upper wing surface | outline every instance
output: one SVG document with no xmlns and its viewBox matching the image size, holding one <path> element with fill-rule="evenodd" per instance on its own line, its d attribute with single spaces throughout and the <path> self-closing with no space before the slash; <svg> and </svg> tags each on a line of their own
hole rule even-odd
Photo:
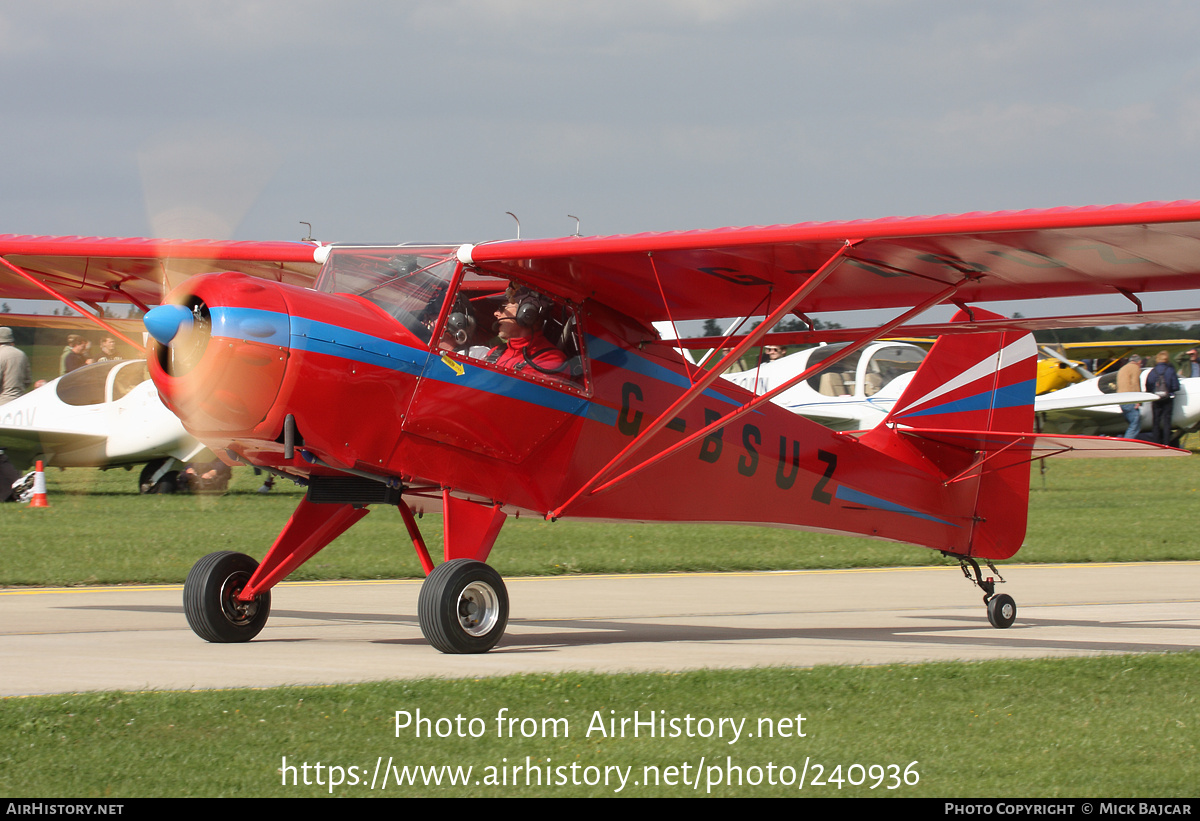
<svg viewBox="0 0 1200 821">
<path fill-rule="evenodd" d="M 0 235 L 0 256 L 51 287 L 78 301 L 89 303 L 124 301 L 122 293 L 146 304 L 157 304 L 165 293 L 191 275 L 216 271 L 235 271 L 298 285 L 310 285 L 321 267 L 313 257 L 318 246 L 305 242 L 266 242 L 59 237 Z M 0 266 L 0 294 L 11 299 L 46 299 L 45 292 L 6 268 Z"/>
<path fill-rule="evenodd" d="M 819 312 L 911 306 L 968 277 L 955 299 L 977 302 L 1200 288 L 1200 202 L 1183 202 L 985 213 L 613 236 L 501 241 L 463 247 L 460 257 L 488 271 L 517 278 L 576 300 L 592 297 L 645 321 L 698 319 L 767 313 L 850 241 L 858 241 L 830 276 L 796 308 L 802 312 Z"/>
</svg>

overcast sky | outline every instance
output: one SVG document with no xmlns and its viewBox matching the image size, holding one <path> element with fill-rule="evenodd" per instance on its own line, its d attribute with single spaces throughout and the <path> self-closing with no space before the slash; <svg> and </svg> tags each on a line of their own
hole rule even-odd
<svg viewBox="0 0 1200 821">
<path fill-rule="evenodd" d="M 515 235 L 514 211 L 526 237 L 572 234 L 577 214 L 585 235 L 970 211 L 1200 198 L 1200 5 L 1193 2 L 951 2 L 554 0 L 186 2 L 115 0 L 96 2 L 0 3 L 4 168 L 0 233 L 298 239 L 306 219 L 321 240 L 472 242 Z"/>
</svg>

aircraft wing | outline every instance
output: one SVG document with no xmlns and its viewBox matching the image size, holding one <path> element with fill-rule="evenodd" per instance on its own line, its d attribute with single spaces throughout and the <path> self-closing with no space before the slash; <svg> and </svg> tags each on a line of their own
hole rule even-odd
<svg viewBox="0 0 1200 821">
<path fill-rule="evenodd" d="M 1136 311 L 1066 316 L 1002 318 L 900 325 L 887 339 L 927 347 L 935 341 L 926 337 L 1001 331 L 1034 332 L 1044 330 L 1115 325 L 1200 322 L 1200 307 L 1155 311 Z M 760 344 L 801 345 L 850 341 L 873 329 L 866 328 L 831 328 L 808 331 L 789 331 L 768 333 L 760 340 Z M 722 337 L 693 337 L 679 340 L 668 340 L 666 344 L 691 349 L 727 346 L 731 343 Z M 911 336 L 899 336 L 900 332 Z"/>
<path fill-rule="evenodd" d="M 810 276 L 830 263 L 836 268 L 794 308 L 800 313 L 916 306 L 957 283 L 953 299 L 963 302 L 1034 299 L 1124 292 L 1139 309 L 1138 293 L 1200 288 L 1200 202 L 1182 202 L 1002 212 L 593 237 L 498 241 L 460 248 L 459 259 L 498 275 L 515 277 L 574 300 L 590 296 L 645 321 L 707 319 L 715 314 L 752 316 L 769 313 Z"/>
<path fill-rule="evenodd" d="M 0 257 L 32 278 L 78 302 L 94 304 L 108 302 L 140 302 L 146 305 L 157 305 L 163 295 L 189 276 L 212 271 L 235 271 L 298 285 L 310 285 L 321 267 L 313 256 L 320 246 L 306 242 L 262 242 L 0 235 Z M 11 299 L 46 299 L 47 292 L 8 267 L 0 266 L 0 293 Z"/>
<path fill-rule="evenodd" d="M 1065 343 L 1061 344 L 1069 356 L 1078 358 L 1113 359 L 1123 358 L 1133 352 L 1147 353 L 1151 356 L 1161 350 L 1166 350 L 1173 355 L 1181 350 L 1195 347 L 1200 344 L 1200 340 L 1190 339 L 1165 339 L 1155 340 L 1145 340 L 1109 341 Z"/>
<path fill-rule="evenodd" d="M 0 449 L 6 450 L 12 461 L 22 467 L 31 462 L 38 454 L 74 451 L 95 447 L 102 450 L 107 440 L 107 435 L 84 434 L 74 431 L 66 431 L 0 426 Z"/>
<path fill-rule="evenodd" d="M 1046 413 L 1085 410 L 1090 408 L 1109 407 L 1122 404 L 1139 404 L 1157 399 L 1155 394 L 1143 392 L 1125 392 L 1108 394 L 1072 395 L 1060 398 L 1056 392 L 1035 397 L 1035 413 Z"/>
<path fill-rule="evenodd" d="M 862 426 L 862 414 L 851 413 L 848 409 L 843 409 L 826 405 L 812 405 L 798 404 L 787 406 L 789 410 L 803 416 L 808 419 L 836 430 L 852 430 Z"/>
</svg>

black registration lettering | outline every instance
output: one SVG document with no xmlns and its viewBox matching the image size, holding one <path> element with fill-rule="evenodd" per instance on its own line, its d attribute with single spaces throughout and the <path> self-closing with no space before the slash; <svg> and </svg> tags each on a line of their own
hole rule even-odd
<svg viewBox="0 0 1200 821">
<path fill-rule="evenodd" d="M 625 382 L 622 387 L 622 400 L 621 411 L 618 417 L 617 424 L 618 430 L 623 434 L 631 436 L 638 434 L 644 415 L 642 411 L 631 412 L 631 400 L 635 398 L 639 401 L 643 400 L 643 395 L 639 386 L 631 382 Z"/>
<path fill-rule="evenodd" d="M 817 455 L 818 459 L 826 464 L 826 469 L 822 477 L 817 483 L 812 494 L 813 499 L 824 504 L 830 504 L 833 498 L 831 494 L 824 489 L 832 479 L 837 463 L 837 459 L 836 455 L 826 451 L 818 450 Z"/>
<path fill-rule="evenodd" d="M 718 461 L 723 445 L 722 439 L 725 428 L 721 427 L 704 437 L 702 444 L 700 455 L 701 460 L 712 463 Z M 705 408 L 705 427 L 721 417 L 721 412 Z"/>
<path fill-rule="evenodd" d="M 761 433 L 757 427 L 752 425 L 744 425 L 742 439 L 746 453 L 739 458 L 738 469 L 739 474 L 749 477 L 753 476 L 757 468 L 759 457 L 756 446 L 761 444 Z"/>
</svg>

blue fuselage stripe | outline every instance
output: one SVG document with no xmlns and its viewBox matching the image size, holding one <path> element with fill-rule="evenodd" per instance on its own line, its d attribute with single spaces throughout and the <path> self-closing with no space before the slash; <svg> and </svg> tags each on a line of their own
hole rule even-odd
<svg viewBox="0 0 1200 821">
<path fill-rule="evenodd" d="M 837 498 L 851 503 L 898 513 L 955 527 L 959 526 L 931 515 L 923 513 L 908 507 L 849 488 L 843 485 L 838 485 L 835 495 Z"/>
<path fill-rule="evenodd" d="M 667 383 L 682 390 L 686 390 L 692 386 L 689 380 L 682 374 L 638 356 L 626 349 L 618 347 L 604 340 L 589 335 L 586 340 L 589 355 L 594 360 L 627 370 L 646 377 Z M 723 395 L 711 389 L 704 391 L 703 396 L 736 406 L 742 404 L 737 400 Z"/>
<path fill-rule="evenodd" d="M 617 410 L 593 402 L 574 394 L 557 390 L 518 376 L 513 376 L 477 366 L 461 359 L 452 360 L 464 371 L 460 374 L 438 356 L 431 356 L 428 350 L 386 340 L 369 334 L 303 317 L 250 308 L 213 308 L 213 335 L 258 342 L 335 357 L 449 384 L 461 385 L 495 395 L 501 395 L 546 408 L 590 419 L 610 426 L 616 424 Z"/>
</svg>

